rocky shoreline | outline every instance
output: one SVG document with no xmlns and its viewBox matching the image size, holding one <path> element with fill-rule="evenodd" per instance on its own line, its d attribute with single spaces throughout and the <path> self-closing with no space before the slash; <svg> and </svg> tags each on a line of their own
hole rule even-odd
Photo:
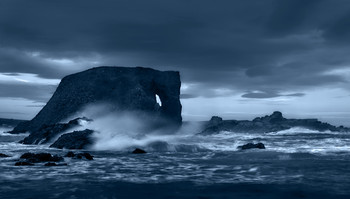
<svg viewBox="0 0 350 199">
<path fill-rule="evenodd" d="M 307 129 L 320 131 L 343 132 L 350 132 L 350 128 L 342 126 L 337 127 L 327 123 L 322 122 L 317 119 L 290 119 L 284 118 L 281 112 L 275 110 L 271 115 L 267 115 L 263 117 L 257 117 L 251 121 L 245 120 L 224 120 L 220 117 L 216 116 L 213 116 L 210 121 L 205 123 L 204 128 L 199 134 L 202 135 L 208 135 L 220 133 L 222 131 L 252 133 L 262 133 L 275 132 L 279 131 L 286 130 L 296 127 L 301 127 Z"/>
</svg>

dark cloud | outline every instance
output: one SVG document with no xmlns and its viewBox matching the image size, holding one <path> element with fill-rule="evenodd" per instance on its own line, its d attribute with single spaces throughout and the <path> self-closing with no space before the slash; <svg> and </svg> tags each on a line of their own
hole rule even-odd
<svg viewBox="0 0 350 199">
<path fill-rule="evenodd" d="M 32 73 L 47 78 L 61 78 L 68 74 L 99 65 L 147 66 L 163 70 L 180 70 L 183 82 L 194 85 L 182 95 L 182 99 L 201 97 L 229 96 L 240 93 L 245 97 L 263 98 L 281 96 L 280 93 L 302 93 L 311 88 L 334 86 L 347 88 L 348 80 L 340 73 L 330 73 L 336 69 L 343 69 L 349 67 L 350 59 L 347 55 L 350 38 L 350 4 L 345 0 L 334 1 L 330 0 L 268 0 L 238 1 L 226 0 L 215 2 L 208 0 L 171 1 L 153 0 L 146 1 L 108 0 L 103 1 L 85 0 L 65 0 L 57 1 L 35 0 L 1 0 L 0 5 L 0 73 Z M 3 90 L 10 85 L 2 85 L 3 96 L 24 96 L 38 101 L 46 90 L 37 88 L 32 94 L 25 90 L 34 87 L 20 87 L 17 91 Z M 264 92 L 259 94 L 252 92 L 256 90 Z"/>
<path fill-rule="evenodd" d="M 328 29 L 325 30 L 325 37 L 330 40 L 333 41 L 337 41 L 341 43 L 345 42 L 347 45 L 350 38 L 350 13 L 344 13 L 344 15 L 339 18 L 331 24 L 329 25 Z"/>
<path fill-rule="evenodd" d="M 288 0 L 286 1 L 276 1 L 276 3 L 267 23 L 268 33 L 273 36 L 279 35 L 292 34 L 301 30 L 300 28 L 304 23 L 307 18 L 312 14 L 316 6 L 322 2 L 322 0 L 310 0 L 306 1 L 302 0 Z"/>
</svg>

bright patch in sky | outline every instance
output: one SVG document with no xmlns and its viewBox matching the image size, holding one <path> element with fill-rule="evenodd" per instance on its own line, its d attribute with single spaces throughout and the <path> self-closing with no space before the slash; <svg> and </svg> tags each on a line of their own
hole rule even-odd
<svg viewBox="0 0 350 199">
<path fill-rule="evenodd" d="M 59 84 L 60 80 L 58 79 L 50 79 L 42 78 L 35 74 L 27 73 L 0 73 L 0 83 L 22 84 L 25 83 L 35 84 L 50 85 L 55 85 Z"/>
</svg>

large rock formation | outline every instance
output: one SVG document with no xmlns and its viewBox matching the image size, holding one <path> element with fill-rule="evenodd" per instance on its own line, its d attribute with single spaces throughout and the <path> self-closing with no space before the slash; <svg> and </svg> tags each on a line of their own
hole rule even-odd
<svg viewBox="0 0 350 199">
<path fill-rule="evenodd" d="M 154 116 L 154 120 L 165 125 L 179 126 L 182 122 L 181 111 L 182 106 L 179 99 L 181 82 L 179 72 L 169 71 L 158 71 L 153 69 L 138 67 L 134 68 L 122 67 L 97 67 L 78 73 L 67 76 L 63 78 L 56 91 L 44 108 L 30 121 L 19 124 L 11 133 L 34 132 L 38 130 L 44 125 L 50 125 L 58 123 L 73 116 L 78 111 L 90 104 L 97 103 L 107 103 L 111 105 L 118 111 L 138 111 Z M 158 95 L 161 101 L 161 106 L 159 106 L 156 100 L 156 95 Z"/>
</svg>

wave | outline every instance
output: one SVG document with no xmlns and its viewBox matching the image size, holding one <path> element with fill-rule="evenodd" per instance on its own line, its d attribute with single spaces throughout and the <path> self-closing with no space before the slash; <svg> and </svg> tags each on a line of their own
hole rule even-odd
<svg viewBox="0 0 350 199">
<path fill-rule="evenodd" d="M 278 131 L 274 132 L 265 133 L 265 134 L 272 135 L 290 135 L 307 134 L 340 134 L 340 132 L 333 132 L 328 130 L 326 131 L 321 131 L 309 129 L 302 127 L 295 127 L 285 130 Z"/>
<path fill-rule="evenodd" d="M 28 133 L 14 134 L 6 133 L 12 130 L 13 128 L 0 127 L 0 136 L 9 136 L 22 137 L 27 136 L 30 134 Z"/>
</svg>

